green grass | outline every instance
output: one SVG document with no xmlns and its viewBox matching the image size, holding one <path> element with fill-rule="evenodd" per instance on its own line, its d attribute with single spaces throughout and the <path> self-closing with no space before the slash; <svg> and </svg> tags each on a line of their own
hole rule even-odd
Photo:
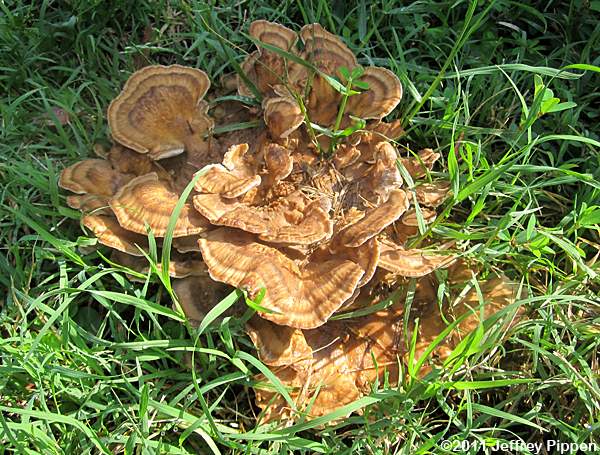
<svg viewBox="0 0 600 455">
<path fill-rule="evenodd" d="M 440 447 L 443 440 L 516 441 L 600 442 L 599 336 L 600 332 L 600 268 L 596 262 L 600 249 L 600 73 L 600 1 L 546 2 L 418 2 L 226 1 L 210 6 L 198 1 L 75 1 L 0 2 L 0 420 L 0 454 L 111 453 L 286 453 L 291 450 L 324 453 L 451 453 Z M 130 282 L 122 269 L 109 265 L 79 229 L 78 213 L 68 208 L 56 182 L 61 168 L 91 154 L 94 142 L 107 142 L 106 108 L 137 64 L 178 63 L 204 68 L 216 84 L 253 46 L 242 33 L 253 18 L 267 18 L 295 28 L 315 20 L 344 38 L 363 63 L 390 67 L 402 80 L 406 95 L 394 115 L 403 119 L 407 132 L 398 145 L 403 152 L 430 146 L 443 154 L 437 174 L 451 179 L 456 194 L 426 236 L 452 240 L 491 269 L 501 270 L 524 285 L 524 296 L 520 303 L 529 315 L 506 335 L 491 323 L 445 368 L 419 381 L 407 381 L 396 387 L 376 383 L 371 394 L 348 406 L 361 412 L 330 426 L 342 412 L 282 429 L 255 421 L 259 410 L 253 406 L 252 378 L 262 367 L 238 320 L 224 318 L 190 332 L 157 275 L 144 284 Z M 56 107 L 69 113 L 70 123 L 62 125 L 53 113 Z M 482 453 L 474 445 L 463 453 Z M 224 309 L 238 293 L 218 307 Z"/>
</svg>

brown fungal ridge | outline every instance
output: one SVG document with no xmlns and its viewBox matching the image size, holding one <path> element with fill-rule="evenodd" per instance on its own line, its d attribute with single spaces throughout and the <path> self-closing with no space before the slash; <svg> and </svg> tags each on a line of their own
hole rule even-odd
<svg viewBox="0 0 600 455">
<path fill-rule="evenodd" d="M 83 213 L 87 213 L 99 215 L 102 214 L 111 214 L 107 197 L 93 194 L 77 194 L 73 195 L 67 196 L 66 201 L 68 206 L 74 209 L 78 209 Z"/>
<path fill-rule="evenodd" d="M 290 394 L 300 413 L 308 412 L 307 418 L 312 419 L 330 413 L 370 392 L 370 384 L 377 378 L 381 379 L 386 375 L 392 384 L 400 379 L 400 364 L 406 364 L 410 359 L 404 346 L 413 336 L 415 325 L 413 321 L 408 324 L 408 332 L 403 331 L 404 306 L 401 299 L 389 307 L 369 315 L 345 321 L 331 321 L 318 329 L 302 331 L 306 343 L 313 353 L 309 359 L 293 356 L 286 365 L 281 361 L 272 370 L 286 387 L 290 387 Z M 419 280 L 414 298 L 413 308 L 418 308 L 420 321 L 417 338 L 415 359 L 419 359 L 443 330 L 447 327 L 448 322 L 463 317 L 457 328 L 438 344 L 418 374 L 422 376 L 449 357 L 463 336 L 473 330 L 482 323 L 480 312 L 476 310 L 479 306 L 477 292 L 473 289 L 451 307 L 446 303 L 441 311 L 435 298 L 435 286 L 429 277 Z M 502 275 L 483 283 L 481 287 L 486 300 L 483 309 L 483 316 L 485 320 L 514 302 L 517 288 Z M 292 415 L 284 399 L 271 390 L 259 389 L 257 393 L 257 405 L 263 409 L 266 421 L 297 417 Z M 450 270 L 451 277 L 456 271 Z"/>
<path fill-rule="evenodd" d="M 238 176 L 228 171 L 225 167 L 218 165 L 213 165 L 200 177 L 195 186 L 196 191 L 212 194 L 218 194 L 226 198 L 233 199 L 243 195 L 253 188 L 257 187 L 261 182 L 261 177 L 258 175 L 246 178 Z"/>
<path fill-rule="evenodd" d="M 122 228 L 113 216 L 101 215 L 87 215 L 82 218 L 82 224 L 94 234 L 100 243 L 133 256 L 143 256 L 142 250 L 147 249 L 147 239 L 144 235 L 137 234 Z"/>
<path fill-rule="evenodd" d="M 170 259 L 168 270 L 169 274 L 172 278 L 176 278 L 181 279 L 190 277 L 201 278 L 208 276 L 205 264 L 198 258 L 176 252 L 172 252 Z M 110 259 L 134 271 L 144 275 L 150 272 L 151 266 L 147 259 L 142 256 L 133 256 L 127 252 L 115 251 Z M 159 274 L 162 269 L 162 263 L 158 262 L 156 265 Z"/>
<path fill-rule="evenodd" d="M 247 322 L 246 331 L 257 349 L 261 360 L 265 364 L 273 367 L 292 364 L 298 362 L 310 359 L 312 356 L 312 350 L 308 345 L 301 330 L 289 327 L 277 325 L 260 317 L 255 316 Z"/>
<path fill-rule="evenodd" d="M 217 195 L 209 194 L 202 194 L 194 196 L 194 207 L 214 225 L 225 226 L 237 228 L 250 233 L 258 234 L 260 239 L 272 243 L 283 243 L 299 245 L 309 245 L 332 236 L 333 225 L 327 211 L 323 209 L 321 200 L 309 202 L 303 197 L 299 196 L 300 202 L 296 201 L 284 200 L 273 206 L 252 206 Z"/>
<path fill-rule="evenodd" d="M 378 265 L 388 271 L 401 276 L 417 278 L 429 274 L 438 268 L 447 267 L 455 258 L 450 255 L 441 255 L 419 249 L 411 249 L 407 250 L 399 245 L 395 245 L 385 241 L 380 243 L 381 252 L 378 261 Z"/>
<path fill-rule="evenodd" d="M 395 221 L 407 210 L 409 203 L 406 193 L 402 190 L 396 190 L 391 193 L 387 202 L 367 213 L 362 219 L 345 229 L 341 234 L 341 241 L 345 246 L 352 247 L 358 247 L 366 241 L 378 234 L 386 227 Z"/>
</svg>

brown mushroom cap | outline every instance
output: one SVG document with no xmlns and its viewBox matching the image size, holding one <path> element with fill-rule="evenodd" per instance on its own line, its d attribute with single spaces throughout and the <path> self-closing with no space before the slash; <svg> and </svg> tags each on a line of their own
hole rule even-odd
<svg viewBox="0 0 600 455">
<path fill-rule="evenodd" d="M 166 232 L 170 217 L 179 199 L 179 195 L 171 190 L 166 182 L 159 180 L 155 172 L 133 179 L 126 185 L 122 187 L 110 201 L 110 205 L 120 224 L 125 229 L 142 234 L 146 234 L 146 224 L 151 227 L 156 237 L 164 237 Z M 194 210 L 190 203 L 185 203 L 181 211 L 173 233 L 173 237 L 181 237 L 200 233 L 206 231 L 210 226 L 207 220 Z"/>
<path fill-rule="evenodd" d="M 257 174 L 261 165 L 260 154 L 260 150 L 262 150 L 263 142 L 262 140 L 255 144 L 255 149 L 251 148 L 249 143 L 240 143 L 232 145 L 228 148 L 222 160 L 223 166 L 235 175 L 239 177 L 251 177 Z"/>
<path fill-rule="evenodd" d="M 353 164 L 361 157 L 361 153 L 359 149 L 354 146 L 347 144 L 340 144 L 333 157 L 333 162 L 337 170 L 341 170 Z"/>
<path fill-rule="evenodd" d="M 404 244 L 409 238 L 419 234 L 419 226 L 416 214 L 416 209 L 410 209 L 404 213 L 399 222 L 394 223 L 393 228 L 393 233 L 392 237 L 400 244 Z M 426 226 L 432 223 L 436 219 L 437 215 L 436 211 L 424 207 L 420 207 L 423 220 Z"/>
<path fill-rule="evenodd" d="M 253 206 L 212 194 L 202 194 L 194 196 L 193 201 L 195 208 L 213 224 L 237 228 L 250 233 L 259 234 L 259 238 L 267 242 L 303 245 L 309 245 L 330 237 L 333 231 L 333 224 L 328 214 L 329 208 L 324 198 L 312 202 L 300 193 L 295 193 L 289 197 L 277 200 L 275 205 L 269 206 Z"/>
<path fill-rule="evenodd" d="M 261 184 L 261 178 L 258 174 L 259 161 L 255 155 L 250 153 L 250 149 L 247 143 L 231 145 L 224 156 L 222 165 L 217 164 L 211 165 L 209 169 L 198 179 L 195 185 L 196 191 L 204 193 L 219 194 L 227 198 L 236 198 L 246 193 Z"/>
<path fill-rule="evenodd" d="M 374 155 L 375 163 L 371 166 L 369 166 L 366 173 L 363 177 L 364 183 L 361 193 L 364 199 L 371 201 L 386 201 L 389 197 L 390 193 L 401 186 L 403 182 L 396 163 L 397 159 L 397 154 L 395 149 L 389 142 L 379 142 L 373 147 L 375 151 Z"/>
<path fill-rule="evenodd" d="M 364 273 L 360 267 L 348 260 L 332 258 L 324 262 L 310 262 L 301 268 L 289 258 L 276 249 L 256 242 L 252 235 L 239 231 L 223 228 L 207 233 L 199 242 L 203 258 L 207 265 L 212 278 L 246 290 L 254 297 L 262 288 L 266 288 L 266 294 L 260 305 L 274 312 L 259 314 L 264 318 L 279 324 L 297 328 L 309 328 L 321 326 L 353 293 Z"/>
<path fill-rule="evenodd" d="M 308 24 L 301 29 L 300 34 L 305 46 L 301 56 L 323 73 L 343 80 L 339 67 L 344 67 L 350 70 L 358 66 L 356 58 L 352 52 L 338 36 L 330 33 L 318 24 Z M 309 97 L 306 103 L 310 120 L 318 124 L 328 126 L 333 124 L 337 115 L 341 98 L 341 94 L 334 89 L 324 77 L 317 75 L 311 81 Z M 296 72 L 289 77 L 295 80 L 301 80 L 306 82 L 310 80 L 306 68 L 299 66 Z"/>
<path fill-rule="evenodd" d="M 260 233 L 259 238 L 267 242 L 300 245 L 309 245 L 327 238 L 331 237 L 333 230 L 333 223 L 328 214 L 329 209 L 326 198 L 307 203 L 300 213 L 295 213 L 296 220 L 291 220 L 290 213 L 279 211 L 273 219 L 271 223 L 267 223 L 267 231 Z"/>
<path fill-rule="evenodd" d="M 371 137 L 375 137 L 379 140 L 396 140 L 405 133 L 404 129 L 403 129 L 401 120 L 398 119 L 388 123 L 382 121 L 372 125 L 367 126 L 371 136 Z"/>
<path fill-rule="evenodd" d="M 241 67 L 247 77 L 256 87 L 261 94 L 268 95 L 272 92 L 274 86 L 281 84 L 287 79 L 288 67 L 289 63 L 281 55 L 258 46 L 258 50 L 254 52 L 242 63 Z M 251 23 L 249 30 L 250 36 L 262 42 L 279 48 L 285 51 L 293 51 L 298 37 L 295 32 L 281 25 L 263 20 L 258 20 Z M 253 93 L 240 78 L 238 82 L 238 93 L 243 96 L 253 97 Z"/>
<path fill-rule="evenodd" d="M 418 203 L 430 207 L 437 207 L 443 203 L 447 198 L 450 192 L 450 182 L 441 180 L 431 183 L 425 183 L 420 185 L 415 188 L 415 191 Z"/>
<path fill-rule="evenodd" d="M 153 159 L 168 157 L 181 153 L 194 136 L 200 137 L 203 133 L 212 127 L 212 120 L 205 114 L 206 106 L 202 105 L 201 101 L 210 85 L 207 75 L 202 70 L 176 65 L 169 66 L 149 66 L 137 71 L 130 77 L 121 93 L 110 105 L 108 111 L 108 119 L 113 138 L 123 145 L 141 153 L 149 153 Z"/>
<path fill-rule="evenodd" d="M 399 314 L 392 315 L 389 310 L 382 315 L 371 315 L 349 322 L 333 321 L 317 329 L 304 331 L 304 337 L 313 354 L 309 362 L 300 363 L 296 362 L 273 371 L 285 386 L 292 387 L 290 394 L 295 401 L 299 410 L 308 413 L 309 420 L 329 413 L 359 398 L 363 393 L 368 393 L 371 383 L 377 376 L 382 377 L 385 371 L 391 371 L 392 382 L 398 377 L 395 344 L 399 341 L 395 335 L 397 331 L 395 324 Z M 274 397 L 275 393 L 260 389 L 257 393 L 257 404 L 266 411 L 266 417 L 272 419 L 281 418 L 286 405 L 280 397 Z"/>
<path fill-rule="evenodd" d="M 293 420 L 295 416 L 292 411 L 288 402 L 271 387 L 261 386 L 261 382 L 269 383 L 263 374 L 259 374 L 254 378 L 259 382 L 254 388 L 256 405 L 262 409 L 261 420 L 265 422 Z M 298 371 L 288 365 L 283 367 L 277 367 L 272 369 L 273 372 L 284 386 L 288 389 L 290 396 L 295 403 L 299 402 L 302 389 L 302 379 Z"/>
<path fill-rule="evenodd" d="M 445 267 L 451 263 L 455 258 L 452 256 L 432 253 L 425 250 L 415 249 L 406 250 L 401 246 L 388 241 L 380 242 L 381 250 L 378 265 L 386 270 L 398 275 L 408 277 L 421 277 L 430 273 L 439 268 Z"/>
<path fill-rule="evenodd" d="M 205 273 L 205 275 L 197 276 L 191 276 L 179 279 L 173 281 L 173 290 L 184 313 L 192 325 L 198 325 L 209 311 L 225 297 L 230 289 L 225 285 L 214 281 Z M 222 316 L 227 316 L 236 313 L 236 309 L 230 307 Z"/>
<path fill-rule="evenodd" d="M 458 325 L 456 330 L 440 343 L 434 351 L 434 355 L 441 360 L 448 358 L 454 348 L 460 341 L 462 337 L 476 329 L 481 321 L 481 306 L 476 288 L 471 288 L 469 292 L 451 306 L 445 305 L 443 309 L 444 316 L 440 313 L 440 308 L 435 298 L 431 298 L 414 307 L 419 313 L 420 321 L 416 349 L 415 358 L 420 357 L 430 345 L 447 326 L 449 320 L 457 319 L 468 314 Z M 486 319 L 516 301 L 518 297 L 518 286 L 503 275 L 496 275 L 480 283 L 480 288 L 483 299 L 483 317 Z M 451 266 L 448 281 L 452 281 L 455 272 Z M 456 292 L 463 292 L 463 286 L 456 287 Z M 517 318 L 522 317 L 522 312 L 518 309 Z M 435 296 L 435 289 L 427 291 Z M 428 370 L 424 368 L 422 375 Z M 426 287 L 432 285 L 427 283 Z"/>
<path fill-rule="evenodd" d="M 329 75 L 342 76 L 339 72 L 339 67 L 345 67 L 350 70 L 358 66 L 357 60 L 354 54 L 339 37 L 327 31 L 318 23 L 304 25 L 300 32 L 300 36 L 304 44 L 303 57 L 310 62 L 321 71 Z"/>
<path fill-rule="evenodd" d="M 198 180 L 195 185 L 196 191 L 220 195 L 226 198 L 236 198 L 246 193 L 261 184 L 261 178 L 258 174 L 251 177 L 243 178 L 237 176 L 230 172 L 221 165 L 212 165 Z"/>
<path fill-rule="evenodd" d="M 283 385 L 291 389 L 288 394 L 294 400 L 299 411 L 306 414 L 306 419 L 311 420 L 325 415 L 360 398 L 361 394 L 354 381 L 354 375 L 342 375 L 332 376 L 325 380 L 321 379 L 322 375 L 316 373 L 314 378 L 309 374 L 300 372 L 289 366 L 275 368 L 275 373 Z M 298 416 L 294 415 L 285 399 L 271 389 L 262 389 L 255 386 L 256 403 L 263 411 L 263 421 L 269 422 L 273 421 L 292 420 Z M 257 380 L 261 381 L 265 379 L 263 375 L 258 375 Z M 339 420 L 348 416 L 348 414 L 339 419 L 328 423 L 333 424 Z"/>
<path fill-rule="evenodd" d="M 169 177 L 167 172 L 156 162 L 146 155 L 141 154 L 133 150 L 127 148 L 119 144 L 114 144 L 106 154 L 106 158 L 111 164 L 114 169 L 124 174 L 129 174 L 137 176 L 144 175 L 151 172 L 155 172 L 162 178 L 168 179 Z"/>
<path fill-rule="evenodd" d="M 484 306 L 484 318 L 487 318 L 516 301 L 519 297 L 519 285 L 508 279 L 504 274 L 491 276 L 480 285 Z M 480 306 L 479 296 L 476 289 L 473 288 L 461 301 L 452 308 L 455 313 L 461 315 L 469 311 L 471 315 L 459 323 L 458 327 L 461 337 L 473 331 L 479 324 L 481 315 L 478 310 Z M 516 312 L 518 316 L 522 316 L 522 309 Z"/>
<path fill-rule="evenodd" d="M 127 230 L 120 226 L 116 219 L 112 216 L 102 215 L 87 215 L 82 218 L 82 223 L 86 228 L 90 229 L 97 238 L 100 243 L 133 256 L 144 256 L 140 249 L 144 250 L 148 250 L 148 244 L 147 237 Z"/>
<path fill-rule="evenodd" d="M 371 280 L 374 275 L 379 262 L 380 250 L 379 242 L 374 237 L 357 247 L 348 247 L 340 244 L 334 240 L 321 246 L 310 255 L 310 260 L 323 261 L 330 257 L 335 257 L 339 259 L 346 259 L 353 262 L 359 266 L 364 272 L 363 276 L 359 282 L 358 287 L 363 286 Z"/>
<path fill-rule="evenodd" d="M 92 194 L 109 197 L 113 195 L 124 182 L 124 176 L 113 168 L 109 162 L 103 159 L 87 159 L 78 162 L 64 169 L 60 175 L 59 186 L 78 194 Z"/>
<path fill-rule="evenodd" d="M 291 49 L 297 40 L 297 36 L 295 32 L 280 24 L 263 20 L 255 20 L 250 24 L 249 31 L 250 36 L 260 41 L 285 50 Z"/>
<path fill-rule="evenodd" d="M 368 89 L 359 94 L 349 98 L 347 108 L 348 112 L 358 117 L 365 119 L 380 119 L 386 116 L 394 110 L 400 101 L 402 96 L 402 86 L 397 76 L 391 71 L 385 68 L 377 67 L 366 67 L 363 74 L 359 80 L 368 84 Z"/>
<path fill-rule="evenodd" d="M 271 143 L 266 146 L 264 150 L 264 161 L 266 170 L 268 173 L 265 180 L 265 184 L 271 187 L 282 180 L 286 178 L 291 174 L 294 165 L 294 161 L 290 150 L 277 144 Z"/>
<path fill-rule="evenodd" d="M 312 358 L 312 351 L 306 341 L 302 330 L 284 326 L 281 326 L 257 316 L 253 316 L 248 322 L 246 326 L 246 331 L 257 349 L 262 362 L 271 366 L 289 365 L 308 360 Z"/>
<path fill-rule="evenodd" d="M 413 227 L 418 227 L 418 217 L 417 219 L 416 209 L 410 209 L 403 214 L 401 218 L 401 223 L 406 226 Z M 420 209 L 423 220 L 426 225 L 431 223 L 436 220 L 437 214 L 434 210 L 423 207 Z"/>
<path fill-rule="evenodd" d="M 200 250 L 198 245 L 199 235 L 189 235 L 191 236 L 178 237 L 173 239 L 172 244 L 175 249 L 179 252 L 182 253 L 199 252 Z"/>
<path fill-rule="evenodd" d="M 79 194 L 67 196 L 66 201 L 68 206 L 74 209 L 78 209 L 84 213 L 92 213 L 96 215 L 112 215 L 109 205 L 109 198 L 105 196 L 101 196 L 93 194 Z"/>
<path fill-rule="evenodd" d="M 401 163 L 406 169 L 413 179 L 423 178 L 432 169 L 435 162 L 439 159 L 441 155 L 428 148 L 418 151 L 417 157 L 412 156 L 407 158 L 400 158 Z"/>
<path fill-rule="evenodd" d="M 300 126 L 304 121 L 304 115 L 299 105 L 293 98 L 285 96 L 268 98 L 263 102 L 264 120 L 272 136 L 277 139 L 282 139 L 286 138 Z"/>
<path fill-rule="evenodd" d="M 391 192 L 388 201 L 369 211 L 362 219 L 346 228 L 341 232 L 338 241 L 342 244 L 349 247 L 357 247 L 378 234 L 386 227 L 398 219 L 407 209 L 409 205 L 408 197 L 404 191 L 399 189 Z"/>
<path fill-rule="evenodd" d="M 437 302 L 435 285 L 429 276 L 418 280 L 411 312 L 411 320 L 408 325 L 409 331 L 405 333 L 403 319 L 405 309 L 402 299 L 387 308 L 365 316 L 344 321 L 331 321 L 317 329 L 303 331 L 305 340 L 313 353 L 311 362 L 291 363 L 272 370 L 285 386 L 290 387 L 290 395 L 300 411 L 308 412 L 308 420 L 327 414 L 369 392 L 373 380 L 387 373 L 391 385 L 399 380 L 399 361 L 408 361 L 406 344 L 412 337 L 415 317 L 420 319 L 415 360 L 422 356 L 428 347 L 446 328 L 451 320 L 469 312 L 469 316 L 460 323 L 457 331 L 443 340 L 434 350 L 434 355 L 441 360 L 446 359 L 460 340 L 461 335 L 476 328 L 480 320 L 479 305 L 476 292 L 471 292 L 464 297 L 452 309 L 442 308 L 443 315 Z M 484 313 L 486 318 L 515 301 L 515 286 L 500 276 L 481 284 L 485 304 Z M 266 420 L 294 417 L 283 399 L 271 390 L 257 390 L 257 404 L 264 409 Z M 418 373 L 423 376 L 431 367 L 426 363 Z"/>
</svg>

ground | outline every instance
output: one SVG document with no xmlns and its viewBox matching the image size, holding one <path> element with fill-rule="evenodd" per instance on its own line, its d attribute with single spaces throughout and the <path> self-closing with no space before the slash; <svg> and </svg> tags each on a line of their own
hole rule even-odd
<svg viewBox="0 0 600 455">
<path fill-rule="evenodd" d="M 483 453 L 482 445 L 502 441 L 600 443 L 598 364 L 600 268 L 596 262 L 600 249 L 600 155 L 599 151 L 600 85 L 600 1 L 544 2 L 348 1 L 224 1 L 209 5 L 199 1 L 0 1 L 0 335 L 0 453 L 239 453 L 304 451 L 322 453 L 450 453 L 446 441 L 459 441 L 458 453 Z M 107 143 L 106 108 L 132 71 L 149 63 L 178 63 L 204 69 L 214 82 L 233 71 L 253 45 L 243 33 L 253 18 L 269 19 L 294 28 L 316 21 L 343 37 L 363 63 L 388 67 L 401 78 L 406 94 L 392 117 L 402 119 L 406 128 L 400 150 L 432 147 L 444 157 L 436 175 L 451 179 L 456 194 L 430 235 L 438 239 L 453 239 L 491 270 L 501 270 L 524 287 L 522 304 L 527 316 L 505 335 L 492 330 L 482 333 L 478 347 L 462 356 L 458 365 L 424 379 L 389 387 L 382 383 L 353 406 L 363 412 L 328 426 L 339 414 L 285 428 L 257 423 L 251 383 L 260 366 L 238 322 L 230 319 L 189 333 L 155 276 L 146 285 L 130 281 L 120 269 L 111 266 L 80 230 L 77 213 L 67 207 L 56 180 L 62 168 L 92 153 L 94 143 Z"/>
</svg>

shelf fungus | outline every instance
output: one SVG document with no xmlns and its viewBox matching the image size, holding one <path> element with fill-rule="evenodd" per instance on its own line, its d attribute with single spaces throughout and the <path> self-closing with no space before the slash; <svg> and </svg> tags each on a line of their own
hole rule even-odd
<svg viewBox="0 0 600 455">
<path fill-rule="evenodd" d="M 154 159 L 165 158 L 183 153 L 186 148 L 191 149 L 202 148 L 205 139 L 201 136 L 213 126 L 213 121 L 206 113 L 208 105 L 202 100 L 210 86 L 209 78 L 202 70 L 176 65 L 170 66 L 148 66 L 138 71 L 131 76 L 120 94 L 113 100 L 108 109 L 108 121 L 113 138 L 119 143 L 140 153 L 147 153 Z"/>
<path fill-rule="evenodd" d="M 350 97 L 341 114 L 341 128 L 351 124 L 351 116 L 368 120 L 380 120 L 392 112 L 401 100 L 403 87 L 396 75 L 388 69 L 377 67 L 362 68 L 353 53 L 339 37 L 330 33 L 318 24 L 305 25 L 298 34 L 281 25 L 261 20 L 252 23 L 249 31 L 257 46 L 258 50 L 249 55 L 242 65 L 246 78 L 240 78 L 239 95 L 254 96 L 246 81 L 251 83 L 263 98 L 264 120 L 274 139 L 286 138 L 307 119 L 325 128 L 333 127 L 339 114 L 342 96 L 340 89 L 331 84 L 331 77 L 343 84 L 348 82 L 343 72 L 359 69 L 360 76 L 356 82 L 369 89 Z M 299 39 L 302 43 L 302 51 L 297 44 Z M 306 116 L 303 111 L 301 105 L 305 106 Z M 293 59 L 287 58 L 292 53 Z"/>
<path fill-rule="evenodd" d="M 151 229 L 156 237 L 165 237 L 170 218 L 178 202 L 179 195 L 170 188 L 169 183 L 158 178 L 157 173 L 150 173 L 135 178 L 123 186 L 119 190 L 109 202 L 111 208 L 122 227 L 130 231 L 142 234 L 147 234 L 147 228 Z M 182 237 L 200 233 L 206 231 L 210 226 L 207 220 L 194 210 L 190 203 L 185 203 L 180 212 L 173 231 L 173 237 Z"/>
<path fill-rule="evenodd" d="M 457 266 L 460 252 L 427 230 L 450 195 L 450 183 L 437 179 L 433 169 L 441 154 L 431 149 L 401 155 L 392 140 L 404 134 L 400 121 L 383 121 L 401 101 L 402 85 L 389 69 L 360 65 L 348 45 L 316 23 L 305 26 L 298 33 L 283 26 L 262 20 L 251 23 L 249 33 L 258 48 L 241 63 L 243 74 L 225 87 L 245 97 L 259 96 L 263 101 L 248 107 L 239 96 L 224 97 L 202 70 L 180 66 L 149 66 L 134 73 L 108 108 L 108 122 L 114 143 L 108 150 L 96 146 L 96 158 L 86 158 L 63 170 L 58 185 L 72 192 L 66 204 L 82 212 L 82 224 L 103 245 L 114 250 L 113 260 L 133 270 L 140 279 L 150 272 L 148 230 L 152 231 L 159 251 L 165 244 L 169 224 L 173 223 L 170 273 L 177 300 L 190 321 L 196 324 L 225 296 L 231 286 L 244 290 L 251 299 L 262 295 L 257 312 L 248 321 L 245 328 L 261 359 L 288 389 L 292 404 L 270 388 L 257 385 L 255 397 L 267 420 L 320 417 L 371 392 L 374 382 L 395 384 L 406 369 L 408 343 L 415 334 L 418 356 L 446 329 L 450 321 L 464 317 L 432 353 L 419 374 L 440 366 L 467 332 L 479 326 L 481 319 L 507 307 L 516 300 L 515 286 L 502 276 L 479 281 L 479 288 L 453 293 L 460 278 L 472 284 L 478 273 L 473 268 Z M 242 303 L 227 314 L 236 319 L 244 309 Z M 438 293 L 438 285 L 447 275 L 446 293 Z M 195 183 L 185 201 L 181 196 L 194 178 Z"/>
<path fill-rule="evenodd" d="M 208 232 L 199 242 L 202 256 L 208 267 L 209 273 L 214 280 L 232 285 L 247 291 L 252 298 L 264 288 L 266 293 L 260 305 L 270 312 L 259 313 L 262 317 L 278 324 L 298 328 L 313 328 L 324 324 L 329 318 L 354 292 L 364 272 L 359 265 L 349 260 L 331 257 L 323 261 L 311 261 L 309 257 L 300 265 L 277 249 L 258 242 L 251 234 L 238 232 L 227 227 Z"/>
<path fill-rule="evenodd" d="M 438 364 L 442 365 L 463 338 L 493 314 L 510 306 L 517 299 L 518 288 L 504 276 L 497 276 L 486 281 L 481 287 L 483 302 L 472 287 L 466 294 L 460 293 L 453 304 L 446 303 L 440 307 L 436 300 L 436 280 L 430 276 L 419 279 L 414 293 L 410 320 L 404 325 L 404 296 L 387 308 L 361 317 L 329 322 L 318 329 L 302 331 L 304 341 L 295 333 L 294 345 L 303 346 L 305 342 L 313 353 L 308 357 L 303 349 L 293 351 L 296 355 L 289 359 L 289 353 L 279 361 L 272 363 L 271 370 L 288 390 L 293 403 L 289 403 L 280 395 L 267 386 L 266 378 L 262 375 L 257 378 L 263 382 L 257 386 L 257 404 L 262 409 L 265 421 L 286 419 L 294 420 L 300 417 L 311 419 L 325 415 L 369 393 L 372 389 L 374 381 L 393 383 L 398 381 L 403 370 L 401 366 L 411 361 L 408 348 L 414 335 L 416 342 L 416 350 L 413 361 L 417 363 L 451 321 L 459 320 L 457 329 L 434 346 L 432 356 L 436 361 L 426 359 L 418 373 L 422 377 Z M 272 349 L 257 343 L 261 352 Z M 280 347 L 281 340 L 272 340 L 273 346 Z M 515 316 L 520 313 L 514 307 L 511 315 Z M 507 325 L 514 323 L 515 319 L 508 319 Z M 285 347 L 292 345 L 290 341 L 286 341 Z M 453 272 L 450 268 L 449 282 Z"/>
</svg>

